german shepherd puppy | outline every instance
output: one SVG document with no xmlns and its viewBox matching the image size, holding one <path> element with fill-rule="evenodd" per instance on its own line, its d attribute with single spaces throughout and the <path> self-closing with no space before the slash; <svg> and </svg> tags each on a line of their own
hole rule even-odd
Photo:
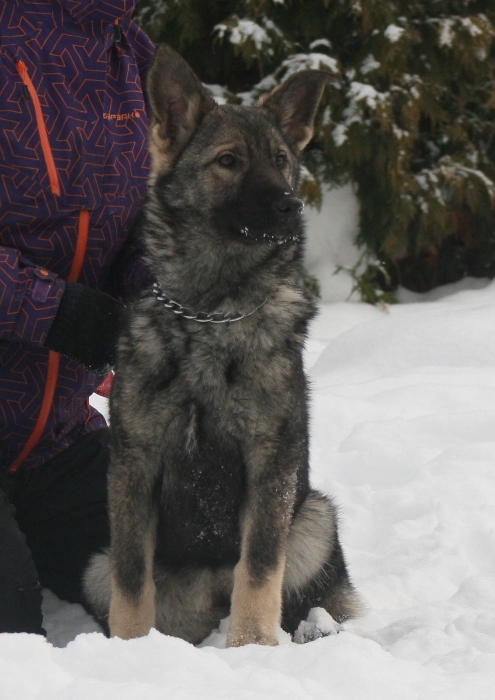
<svg viewBox="0 0 495 700">
<path fill-rule="evenodd" d="M 111 635 L 128 638 L 146 635 L 152 627 L 195 643 L 200 641 L 231 611 L 228 645 L 275 644 L 278 623 L 292 633 L 313 606 L 323 607 L 339 622 L 356 615 L 359 600 L 350 582 L 338 538 L 335 509 L 330 499 L 309 487 L 307 390 L 301 354 L 308 322 L 316 311 L 302 284 L 302 203 L 295 195 L 300 173 L 299 154 L 311 138 L 313 120 L 328 74 L 307 70 L 294 75 L 252 107 L 216 104 L 189 67 L 170 47 L 159 46 L 146 84 L 153 114 L 150 137 L 153 164 L 150 189 L 139 232 L 157 282 L 151 293 L 132 304 L 118 350 L 117 369 L 111 397 L 111 462 L 109 476 L 111 553 L 94 556 L 85 578 L 86 595 L 97 618 L 108 624 Z"/>
</svg>

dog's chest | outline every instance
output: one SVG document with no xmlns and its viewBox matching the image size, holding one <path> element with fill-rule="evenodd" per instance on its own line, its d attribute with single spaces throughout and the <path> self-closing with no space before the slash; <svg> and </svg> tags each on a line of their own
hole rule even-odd
<svg viewBox="0 0 495 700">
<path fill-rule="evenodd" d="M 249 324 L 245 322 L 242 328 L 233 326 L 209 329 L 214 332 L 201 332 L 192 334 L 188 339 L 187 350 L 181 361 L 186 386 L 192 400 L 207 406 L 215 413 L 217 420 L 228 429 L 233 424 L 239 429 L 245 429 L 254 425 L 270 406 L 277 405 L 282 412 L 291 391 L 291 380 L 300 367 L 300 349 L 287 332 L 271 328 L 266 324 Z"/>
</svg>

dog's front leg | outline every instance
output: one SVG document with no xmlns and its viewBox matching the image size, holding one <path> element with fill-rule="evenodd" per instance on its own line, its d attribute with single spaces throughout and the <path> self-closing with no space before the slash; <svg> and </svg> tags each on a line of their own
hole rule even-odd
<svg viewBox="0 0 495 700">
<path fill-rule="evenodd" d="M 285 561 L 285 555 L 281 554 L 279 560 L 270 572 L 261 578 L 253 572 L 252 562 L 249 556 L 242 556 L 234 571 L 234 585 L 231 603 L 231 619 L 227 642 L 228 647 L 250 644 L 278 645 L 276 631 L 280 620 L 282 601 L 282 585 Z"/>
<path fill-rule="evenodd" d="M 251 643 L 271 645 L 277 645 L 276 631 L 280 620 L 282 604 L 282 587 L 285 567 L 287 539 L 294 501 L 294 475 L 281 473 L 269 468 L 258 471 L 248 479 L 248 497 L 241 528 L 242 532 L 241 557 L 234 571 L 234 584 L 231 602 L 231 619 L 227 642 L 227 646 L 240 646 Z"/>
<path fill-rule="evenodd" d="M 155 541 L 156 517 L 152 502 L 151 485 L 148 480 L 139 478 L 139 462 L 130 459 L 128 454 L 125 463 L 114 464 L 109 473 L 109 494 L 111 529 L 111 598 L 109 616 L 109 624 L 111 636 L 129 639 L 146 635 L 155 624 L 155 585 L 153 579 L 153 565 Z M 127 478 L 122 478 L 122 470 L 125 470 Z"/>
</svg>

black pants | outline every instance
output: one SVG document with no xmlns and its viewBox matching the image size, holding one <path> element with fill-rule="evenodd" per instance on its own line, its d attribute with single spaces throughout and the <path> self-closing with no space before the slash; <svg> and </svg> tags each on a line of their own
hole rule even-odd
<svg viewBox="0 0 495 700">
<path fill-rule="evenodd" d="M 0 475 L 0 632 L 31 632 L 43 634 L 41 607 L 41 587 L 48 587 L 59 597 L 71 602 L 83 603 L 81 576 L 91 554 L 109 544 L 109 531 L 107 507 L 108 429 L 91 432 L 45 465 L 27 474 Z"/>
</svg>

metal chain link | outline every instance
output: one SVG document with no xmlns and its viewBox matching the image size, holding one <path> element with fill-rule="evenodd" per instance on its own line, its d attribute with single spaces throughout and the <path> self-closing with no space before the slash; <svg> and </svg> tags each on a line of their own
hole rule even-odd
<svg viewBox="0 0 495 700">
<path fill-rule="evenodd" d="M 158 282 L 154 282 L 151 292 L 155 298 L 162 303 L 165 308 L 182 317 L 188 320 L 193 320 L 200 323 L 211 323 L 215 324 L 230 323 L 241 320 L 250 316 L 262 307 L 266 303 L 266 299 L 254 309 L 248 313 L 244 314 L 240 314 L 230 315 L 218 313 L 212 314 L 204 312 L 195 314 L 184 307 L 179 303 L 172 300 L 164 293 Z"/>
</svg>

